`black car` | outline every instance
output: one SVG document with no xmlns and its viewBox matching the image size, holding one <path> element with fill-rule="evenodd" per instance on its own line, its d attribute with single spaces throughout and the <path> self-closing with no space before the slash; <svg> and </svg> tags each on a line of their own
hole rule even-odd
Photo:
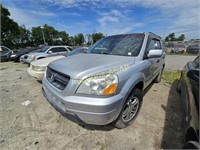
<svg viewBox="0 0 200 150">
<path fill-rule="evenodd" d="M 40 48 L 36 47 L 31 47 L 33 48 L 29 48 L 19 49 L 17 53 L 13 53 L 10 57 L 10 60 L 13 60 L 15 62 L 19 62 L 20 61 L 20 57 L 25 54 L 32 52 Z"/>
<path fill-rule="evenodd" d="M 13 51 L 8 48 L 4 46 L 0 46 L 0 61 L 8 61 L 10 56 L 12 55 Z"/>
<path fill-rule="evenodd" d="M 200 46 L 198 45 L 191 45 L 187 47 L 187 53 L 198 54 L 200 50 Z"/>
<path fill-rule="evenodd" d="M 188 62 L 181 73 L 181 75 L 177 89 L 181 94 L 181 97 L 183 114 L 184 128 L 185 144 L 183 148 L 184 148 L 191 149 L 189 148 L 196 149 L 200 149 L 199 140 L 199 78 L 200 80 L 199 76 L 200 66 L 199 67 L 200 60 L 200 56 L 199 56 L 192 62 Z"/>
</svg>

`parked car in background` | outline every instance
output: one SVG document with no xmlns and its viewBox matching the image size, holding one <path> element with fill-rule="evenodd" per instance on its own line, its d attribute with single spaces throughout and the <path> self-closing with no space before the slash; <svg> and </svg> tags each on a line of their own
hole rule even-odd
<svg viewBox="0 0 200 150">
<path fill-rule="evenodd" d="M 90 47 L 87 54 L 82 54 L 76 55 L 66 58 L 60 59 L 50 63 L 47 68 L 45 77 L 43 80 L 43 93 L 46 98 L 58 111 L 67 116 L 70 115 L 79 121 L 87 124 L 104 125 L 112 122 L 117 128 L 124 128 L 132 124 L 138 114 L 142 104 L 143 96 L 143 90 L 152 82 L 160 82 L 163 69 L 165 65 L 164 54 L 164 50 L 161 38 L 153 33 L 139 33 L 135 34 L 127 34 L 110 36 L 103 38 Z"/>
<path fill-rule="evenodd" d="M 199 79 L 200 81 L 199 74 L 200 70 L 199 66 L 200 60 L 200 56 L 199 56 L 192 62 L 188 62 L 181 73 L 181 75 L 177 89 L 177 91 L 181 93 L 181 99 L 182 105 L 183 115 L 185 142 L 184 148 L 191 149 L 200 149 L 199 140 Z"/>
<path fill-rule="evenodd" d="M 13 52 L 13 51 L 8 48 L 4 46 L 0 46 L 0 61 L 8 61 Z"/>
<path fill-rule="evenodd" d="M 25 54 L 27 54 L 36 50 L 40 48 L 38 47 L 34 47 L 30 48 L 26 48 L 20 49 L 18 51 L 14 51 L 14 53 L 10 56 L 10 60 L 13 60 L 15 62 L 19 62 L 20 61 L 20 57 Z"/>
<path fill-rule="evenodd" d="M 191 45 L 187 47 L 187 53 L 198 54 L 200 51 L 200 45 Z"/>
<path fill-rule="evenodd" d="M 62 55 L 55 56 L 49 57 L 43 59 L 35 60 L 37 61 L 32 61 L 29 68 L 27 70 L 28 74 L 33 77 L 37 79 L 38 80 L 42 80 L 44 76 L 47 66 L 49 63 L 62 58 L 74 55 L 80 53 L 87 53 L 88 47 L 81 47 L 77 48 L 70 52 L 68 52 Z"/>
<path fill-rule="evenodd" d="M 182 53 L 186 52 L 186 48 L 184 44 L 180 43 L 176 44 L 175 44 L 172 49 L 171 52 L 171 53 L 180 54 L 184 54 Z"/>
<path fill-rule="evenodd" d="M 69 52 L 73 50 L 71 47 L 67 46 L 48 46 L 46 47 L 45 47 L 36 51 L 36 52 L 23 55 L 21 57 L 23 57 L 23 59 L 21 58 L 19 59 L 24 63 L 28 63 L 29 65 L 32 61 L 44 58 L 51 56 L 53 56 L 63 54 L 67 52 Z"/>
</svg>

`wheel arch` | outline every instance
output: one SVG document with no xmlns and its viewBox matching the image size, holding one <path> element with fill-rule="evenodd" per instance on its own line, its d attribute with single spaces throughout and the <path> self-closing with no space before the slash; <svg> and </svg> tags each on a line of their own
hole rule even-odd
<svg viewBox="0 0 200 150">
<path fill-rule="evenodd" d="M 41 56 L 43 57 L 39 57 L 35 59 L 37 60 L 42 59 L 47 57 Z"/>
<path fill-rule="evenodd" d="M 193 127 L 189 127 L 186 132 L 185 136 L 185 140 L 186 142 L 189 141 L 197 141 L 198 143 L 198 136 L 194 128 Z"/>
</svg>

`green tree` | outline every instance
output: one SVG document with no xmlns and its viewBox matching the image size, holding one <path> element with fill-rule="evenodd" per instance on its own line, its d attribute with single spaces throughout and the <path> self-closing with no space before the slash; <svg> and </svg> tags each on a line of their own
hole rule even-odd
<svg viewBox="0 0 200 150">
<path fill-rule="evenodd" d="M 68 42 L 69 46 L 75 46 L 75 38 L 72 36 L 70 36 L 69 39 L 69 44 Z"/>
<path fill-rule="evenodd" d="M 32 37 L 33 45 L 36 46 L 43 44 L 44 44 L 42 32 L 42 30 L 40 26 L 36 26 L 38 27 L 32 27 L 31 34 L 32 32 Z"/>
<path fill-rule="evenodd" d="M 170 33 L 165 39 L 165 41 L 176 41 L 175 34 L 176 33 Z"/>
<path fill-rule="evenodd" d="M 175 37 L 175 33 L 170 33 L 165 39 L 166 42 L 171 41 L 183 41 L 185 39 L 185 35 L 183 34 L 182 34 L 177 38 Z"/>
<path fill-rule="evenodd" d="M 46 42 L 46 44 L 50 45 L 58 45 L 66 43 L 68 40 L 68 34 L 64 31 L 58 32 L 60 31 L 58 31 L 53 27 L 46 24 L 44 26 L 40 26 L 34 27 L 32 29 L 32 38 L 35 45 L 35 46 L 43 44 L 45 44 L 44 42 Z M 43 37 L 43 33 L 44 35 L 44 40 Z"/>
<path fill-rule="evenodd" d="M 26 29 L 25 25 L 21 26 L 19 26 L 18 29 L 19 29 L 19 33 L 14 41 L 15 41 L 15 47 L 18 48 L 23 48 L 27 47 L 32 46 L 31 37 L 31 33 L 30 31 Z"/>
<path fill-rule="evenodd" d="M 105 37 L 102 33 L 98 32 L 100 33 L 94 33 L 91 35 L 93 40 L 93 44 L 94 43 L 100 39 L 104 37 Z"/>
<path fill-rule="evenodd" d="M 84 34 L 80 33 L 74 36 L 74 40 L 76 45 L 82 45 L 83 44 L 85 40 L 83 35 Z"/>
<path fill-rule="evenodd" d="M 43 26 L 44 35 L 45 39 L 49 46 L 50 45 L 55 45 L 56 44 L 55 39 L 59 38 L 58 34 L 59 32 L 55 29 L 53 29 L 55 28 L 46 24 Z"/>
<path fill-rule="evenodd" d="M 64 45 L 69 45 L 69 35 L 64 31 L 60 31 L 58 34 L 58 35 L 61 40 L 61 44 Z"/>
<path fill-rule="evenodd" d="M 186 35 L 182 34 L 177 38 L 178 41 L 182 41 L 185 40 L 185 36 Z"/>
<path fill-rule="evenodd" d="M 15 48 L 15 39 L 19 33 L 19 31 L 18 24 L 8 16 L 10 16 L 10 13 L 8 9 L 6 8 L 1 4 L 0 3 L 1 19 L 1 44 L 13 49 Z"/>
</svg>

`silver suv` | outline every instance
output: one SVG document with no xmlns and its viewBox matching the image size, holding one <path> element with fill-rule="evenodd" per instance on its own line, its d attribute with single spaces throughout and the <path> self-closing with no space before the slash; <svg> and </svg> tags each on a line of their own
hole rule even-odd
<svg viewBox="0 0 200 150">
<path fill-rule="evenodd" d="M 65 54 L 67 52 L 72 51 L 72 48 L 68 46 L 49 46 L 45 47 L 41 49 L 39 49 L 34 52 L 23 55 L 20 58 L 20 62 L 26 63 L 30 64 L 32 61 L 44 58 L 51 56 L 53 56 L 61 54 Z"/>
<path fill-rule="evenodd" d="M 135 119 L 138 114 L 142 104 L 143 96 L 143 90 L 152 82 L 160 82 L 163 69 L 165 65 L 164 59 L 165 55 L 162 42 L 160 37 L 152 33 L 142 33 L 128 34 L 109 36 L 97 41 L 94 45 L 89 48 L 89 53 L 76 55 L 58 60 L 51 63 L 48 66 L 45 77 L 43 80 L 43 93 L 46 98 L 58 111 L 67 116 L 72 116 L 79 122 L 83 122 L 87 124 L 104 125 L 112 122 L 117 128 L 124 128 L 130 125 Z"/>
</svg>

